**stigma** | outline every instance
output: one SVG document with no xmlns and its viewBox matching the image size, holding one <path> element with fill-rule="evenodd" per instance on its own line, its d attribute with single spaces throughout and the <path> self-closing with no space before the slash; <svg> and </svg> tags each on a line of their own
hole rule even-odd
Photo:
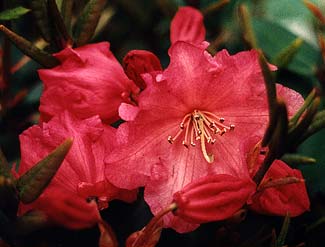
<svg viewBox="0 0 325 247">
<path fill-rule="evenodd" d="M 212 163 L 214 160 L 214 154 L 208 154 L 206 148 L 207 143 L 213 145 L 216 141 L 215 136 L 220 135 L 221 136 L 227 132 L 234 130 L 235 126 L 232 124 L 228 126 L 224 124 L 225 119 L 217 116 L 211 112 L 198 110 L 194 110 L 193 112 L 185 115 L 179 126 L 178 132 L 173 136 L 169 135 L 167 139 L 169 143 L 173 143 L 182 136 L 183 137 L 182 144 L 187 148 L 190 146 L 195 147 L 199 143 L 203 155 L 205 159 L 208 163 Z"/>
</svg>

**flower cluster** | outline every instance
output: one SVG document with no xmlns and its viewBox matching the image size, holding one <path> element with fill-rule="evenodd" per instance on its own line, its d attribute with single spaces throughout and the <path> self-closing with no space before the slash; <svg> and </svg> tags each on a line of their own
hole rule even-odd
<svg viewBox="0 0 325 247">
<path fill-rule="evenodd" d="M 163 69 L 157 57 L 152 52 L 135 50 L 128 53 L 123 60 L 124 70 L 109 50 L 109 46 L 106 42 L 75 48 L 67 48 L 55 55 L 62 63 L 55 68 L 39 70 L 39 75 L 44 84 L 44 90 L 40 104 L 41 123 L 28 129 L 20 136 L 22 157 L 18 173 L 22 175 L 35 163 L 68 137 L 74 138 L 73 146 L 55 177 L 39 199 L 28 205 L 20 205 L 21 212 L 36 208 L 45 211 L 54 222 L 72 228 L 82 228 L 90 226 L 99 220 L 98 209 L 106 208 L 110 200 L 119 199 L 130 202 L 136 199 L 137 188 L 144 187 L 144 198 L 155 216 L 174 202 L 177 208 L 172 212 L 163 216 L 163 225 L 182 233 L 193 230 L 202 223 L 230 218 L 245 205 L 253 211 L 264 214 L 296 216 L 309 209 L 309 200 L 301 173 L 287 166 L 283 161 L 275 160 L 260 185 L 252 180 L 264 157 L 256 146 L 263 137 L 269 118 L 267 95 L 257 53 L 253 50 L 231 55 L 224 49 L 213 56 L 206 51 L 205 30 L 201 13 L 188 6 L 179 9 L 171 24 L 171 46 L 169 50 L 170 62 L 167 68 Z M 303 105 L 303 99 L 297 92 L 277 84 L 278 97 L 286 101 L 290 117 Z M 125 120 L 116 129 L 108 125 L 119 119 Z"/>
</svg>

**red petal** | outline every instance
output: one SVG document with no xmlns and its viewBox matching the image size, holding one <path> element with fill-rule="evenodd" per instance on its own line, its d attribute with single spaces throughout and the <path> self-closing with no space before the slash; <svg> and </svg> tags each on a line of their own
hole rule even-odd
<svg viewBox="0 0 325 247">
<path fill-rule="evenodd" d="M 250 180 L 245 180 L 224 174 L 220 174 L 216 175 L 211 175 L 197 180 L 187 185 L 180 191 L 174 194 L 174 201 L 179 206 L 175 213 L 179 216 L 191 222 L 200 224 L 211 221 L 223 220 L 231 216 L 236 212 L 244 205 L 255 189 L 255 184 Z"/>
<path fill-rule="evenodd" d="M 119 115 L 123 120 L 128 121 L 133 121 L 137 115 L 139 111 L 139 108 L 136 106 L 130 104 L 122 103 L 119 108 Z"/>
<path fill-rule="evenodd" d="M 203 16 L 201 12 L 191 7 L 180 7 L 178 11 L 174 17 L 171 23 L 170 32 L 170 38 L 172 45 L 177 41 L 186 41 L 191 43 L 198 44 L 202 42 L 205 38 L 206 32 L 203 21 Z"/>
<path fill-rule="evenodd" d="M 65 110 L 69 110 L 80 118 L 87 118 L 98 114 L 105 121 L 110 123 L 118 120 L 118 107 L 123 102 L 129 101 L 128 97 L 131 93 L 136 94 L 137 89 L 134 83 L 127 78 L 122 68 L 109 49 L 109 43 L 103 41 L 102 43 L 86 45 L 75 49 L 67 48 L 55 55 L 61 61 L 61 65 L 51 69 L 43 69 L 39 70 L 39 75 L 44 84 L 44 91 L 41 100 L 40 110 L 42 120 L 47 121 L 52 117 Z"/>
<path fill-rule="evenodd" d="M 283 216 L 289 213 L 293 217 L 297 216 L 303 213 L 309 209 L 310 203 L 305 184 L 304 182 L 300 182 L 302 183 L 297 183 L 279 186 L 272 188 L 268 188 L 262 191 L 255 194 L 252 199 L 252 203 L 249 208 L 259 213 L 271 215 L 279 215 Z M 288 166 L 283 162 L 277 159 L 272 165 L 270 169 L 267 173 L 264 179 L 274 179 L 286 177 L 291 176 L 303 179 L 301 172 L 299 170 L 293 169 Z"/>
<path fill-rule="evenodd" d="M 123 60 L 123 64 L 124 70 L 127 76 L 136 83 L 137 86 L 142 90 L 146 88 L 146 84 L 144 80 L 142 79 L 141 74 L 156 71 L 161 71 L 162 69 L 159 59 L 152 53 L 148 51 L 142 50 L 132 50 L 125 56 Z"/>
<path fill-rule="evenodd" d="M 87 228 L 94 226 L 100 219 L 99 213 L 97 207 L 97 206 L 94 202 L 88 203 L 82 198 L 66 190 L 58 188 L 52 189 L 48 188 L 45 193 L 41 195 L 39 199 L 30 205 L 26 205 L 21 204 L 20 209 L 22 211 L 28 211 L 25 209 L 35 208 L 45 212 L 49 219 L 51 221 L 56 224 L 64 226 L 68 228 L 74 229 L 78 229 Z"/>
<path fill-rule="evenodd" d="M 49 186 L 52 187 L 62 187 L 76 195 L 82 196 L 85 200 L 89 197 L 97 197 L 107 202 L 113 199 L 120 199 L 130 201 L 136 197 L 136 191 L 130 191 L 122 190 L 110 184 L 104 177 L 104 158 L 113 148 L 116 142 L 115 129 L 102 123 L 98 116 L 82 120 L 76 118 L 68 112 L 63 113 L 51 119 L 48 123 L 44 123 L 40 126 L 34 126 L 23 132 L 20 136 L 22 161 L 21 162 L 18 173 L 22 174 L 29 169 L 68 137 L 73 137 L 74 142 L 69 153 L 55 176 Z"/>
</svg>

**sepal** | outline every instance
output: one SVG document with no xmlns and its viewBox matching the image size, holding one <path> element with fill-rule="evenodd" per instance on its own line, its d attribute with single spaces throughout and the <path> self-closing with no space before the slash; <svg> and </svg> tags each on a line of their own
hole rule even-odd
<svg viewBox="0 0 325 247">
<path fill-rule="evenodd" d="M 65 157 L 69 151 L 72 145 L 73 141 L 71 138 L 67 139 L 59 146 L 47 156 L 39 162 L 19 178 L 16 183 L 16 186 L 19 193 L 20 200 L 24 203 L 30 203 L 37 199 L 50 182 L 60 167 Z"/>
</svg>

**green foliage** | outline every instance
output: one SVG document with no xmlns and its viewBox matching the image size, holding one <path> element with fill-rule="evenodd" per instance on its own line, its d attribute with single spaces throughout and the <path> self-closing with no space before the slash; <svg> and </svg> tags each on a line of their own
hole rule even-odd
<svg viewBox="0 0 325 247">
<path fill-rule="evenodd" d="M 94 33 L 100 17 L 101 13 L 105 6 L 106 2 L 106 0 L 90 0 L 85 7 L 82 13 L 79 17 L 76 24 L 75 29 L 74 35 L 76 42 L 77 45 L 80 46 L 86 44 L 92 37 Z"/>
<path fill-rule="evenodd" d="M 258 41 L 258 45 L 267 55 L 273 61 L 283 49 L 288 46 L 298 37 L 281 26 L 273 22 L 267 20 L 255 19 L 253 23 L 254 28 L 256 36 Z M 307 43 L 301 45 L 299 50 L 292 59 L 291 63 L 288 65 L 288 69 L 292 72 L 307 76 L 313 76 L 316 68 L 320 61 L 320 54 L 318 50 L 314 47 Z"/>
<path fill-rule="evenodd" d="M 5 21 L 10 20 L 17 19 L 24 15 L 30 11 L 31 10 L 20 6 L 12 9 L 10 9 L 0 12 L 0 19 L 1 21 Z"/>
</svg>

